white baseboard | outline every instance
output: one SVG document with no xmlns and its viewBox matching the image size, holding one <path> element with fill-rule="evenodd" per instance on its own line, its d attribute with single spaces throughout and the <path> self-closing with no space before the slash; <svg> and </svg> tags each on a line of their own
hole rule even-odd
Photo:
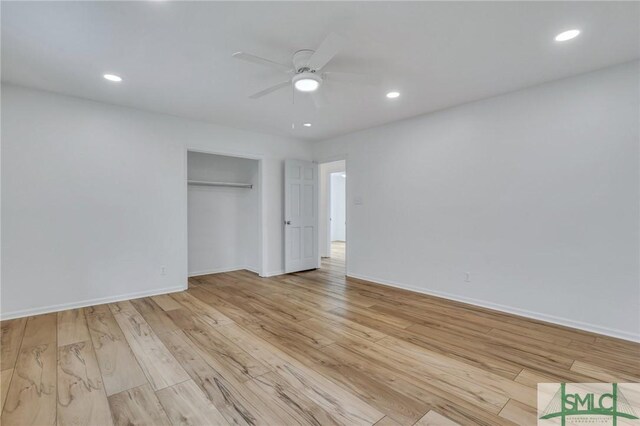
<svg viewBox="0 0 640 426">
<path fill-rule="evenodd" d="M 193 277 L 212 274 L 231 272 L 239 270 L 248 269 L 244 266 L 236 266 L 232 267 L 229 267 L 219 268 L 208 270 L 192 272 L 189 272 L 188 275 L 189 277 Z"/>
<path fill-rule="evenodd" d="M 213 274 L 230 272 L 242 270 L 246 270 L 254 273 L 260 275 L 258 269 L 248 266 L 236 266 L 238 267 L 220 268 L 210 270 L 194 272 L 191 272 L 187 275 L 190 277 L 194 277 Z"/>
<path fill-rule="evenodd" d="M 81 301 L 55 305 L 33 308 L 5 313 L 0 313 L 0 320 L 5 320 L 23 317 L 56 312 L 71 309 L 81 308 L 90 306 L 116 302 L 171 293 L 183 291 L 187 289 L 186 283 L 184 286 L 179 286 L 145 291 L 105 297 L 85 300 Z"/>
<path fill-rule="evenodd" d="M 274 276 L 281 275 L 285 274 L 284 270 L 279 270 L 275 271 L 269 272 L 263 275 L 260 276 L 264 277 L 270 277 Z"/>
<path fill-rule="evenodd" d="M 516 308 L 483 300 L 461 296 L 439 291 L 425 289 L 358 274 L 348 273 L 347 276 L 376 284 L 380 284 L 424 294 L 438 297 L 494 310 L 568 327 L 635 342 L 640 342 L 640 335 L 621 330 L 613 329 L 567 318 Z"/>
</svg>

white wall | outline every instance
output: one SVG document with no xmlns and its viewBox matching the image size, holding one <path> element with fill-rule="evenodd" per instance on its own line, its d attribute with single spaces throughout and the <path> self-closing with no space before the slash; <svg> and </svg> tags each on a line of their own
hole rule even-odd
<svg viewBox="0 0 640 426">
<path fill-rule="evenodd" d="M 1 311 L 4 318 L 55 309 L 185 288 L 187 273 L 187 223 L 186 148 L 262 157 L 263 215 L 265 256 L 263 263 L 267 274 L 283 271 L 283 158 L 311 159 L 310 143 L 287 138 L 266 135 L 8 85 L 2 85 L 2 292 Z"/>
<path fill-rule="evenodd" d="M 319 166 L 319 228 L 319 253 L 321 257 L 330 257 L 331 244 L 330 207 L 330 185 L 331 173 L 338 172 L 345 172 L 346 166 L 344 159 L 343 160 L 321 163 Z"/>
<path fill-rule="evenodd" d="M 346 197 L 346 179 L 343 177 L 344 173 L 333 173 L 331 176 L 330 202 L 331 206 L 331 241 L 346 241 Z"/>
<path fill-rule="evenodd" d="M 258 178 L 259 166 L 256 160 L 194 152 L 188 152 L 188 179 L 197 181 L 251 183 L 253 188 L 220 187 L 193 185 L 188 186 L 188 272 L 190 276 L 241 269 L 248 269 L 256 272 L 260 270 L 259 260 L 260 256 Z"/>
<path fill-rule="evenodd" d="M 639 215 L 639 62 L 635 62 L 551 83 L 326 141 L 314 146 L 316 161 L 346 156 L 348 163 L 348 275 L 431 293 L 631 339 L 640 339 Z M 465 273 L 470 271 L 471 281 L 465 283 Z M 362 205 L 353 203 L 359 196 Z"/>
</svg>

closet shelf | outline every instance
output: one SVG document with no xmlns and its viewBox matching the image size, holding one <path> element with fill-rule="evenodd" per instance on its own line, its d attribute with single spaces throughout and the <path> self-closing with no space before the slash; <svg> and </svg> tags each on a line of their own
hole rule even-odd
<svg viewBox="0 0 640 426">
<path fill-rule="evenodd" d="M 210 182 L 206 181 L 188 180 L 188 185 L 209 186 L 233 187 L 242 188 L 246 188 L 250 189 L 254 186 L 251 184 L 244 183 L 222 182 Z"/>
</svg>

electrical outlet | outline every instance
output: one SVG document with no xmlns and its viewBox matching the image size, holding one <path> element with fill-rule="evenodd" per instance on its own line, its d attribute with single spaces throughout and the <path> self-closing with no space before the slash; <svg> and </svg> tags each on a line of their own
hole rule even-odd
<svg viewBox="0 0 640 426">
<path fill-rule="evenodd" d="M 161 266 L 161 275 L 164 276 L 166 275 L 166 266 Z"/>
<path fill-rule="evenodd" d="M 472 282 L 471 281 L 471 279 L 470 272 L 466 272 L 465 275 L 465 279 L 464 281 L 468 283 Z"/>
</svg>

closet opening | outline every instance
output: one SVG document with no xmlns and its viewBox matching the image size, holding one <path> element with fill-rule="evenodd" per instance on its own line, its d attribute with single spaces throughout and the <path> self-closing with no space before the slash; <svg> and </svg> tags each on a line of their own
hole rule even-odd
<svg viewBox="0 0 640 426">
<path fill-rule="evenodd" d="M 187 155 L 187 207 L 188 277 L 240 270 L 248 270 L 260 275 L 262 271 L 262 257 L 260 175 L 261 165 L 259 159 L 254 159 L 188 150 Z"/>
</svg>

